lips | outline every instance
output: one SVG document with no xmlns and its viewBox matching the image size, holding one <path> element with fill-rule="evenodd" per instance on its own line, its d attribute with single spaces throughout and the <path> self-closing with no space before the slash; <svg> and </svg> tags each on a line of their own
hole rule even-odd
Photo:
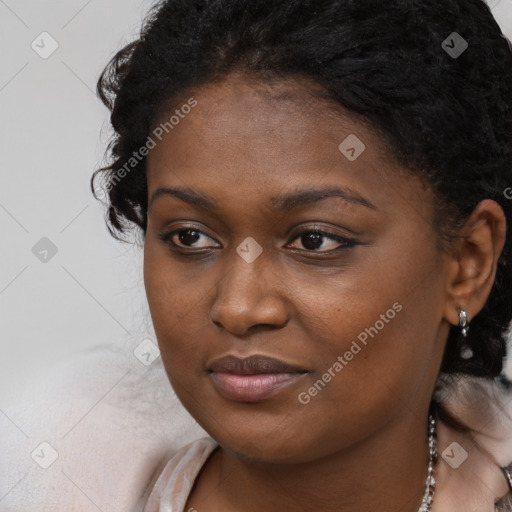
<svg viewBox="0 0 512 512">
<path fill-rule="evenodd" d="M 209 367 L 209 371 L 242 375 L 271 374 L 294 373 L 305 373 L 305 370 L 273 358 L 257 355 L 253 355 L 243 359 L 230 355 L 214 361 Z"/>
<path fill-rule="evenodd" d="M 254 355 L 243 359 L 231 355 L 214 361 L 208 368 L 214 387 L 221 395 L 230 400 L 246 402 L 256 402 L 261 401 L 272 396 L 301 379 L 308 371 L 276 359 L 258 355 Z"/>
</svg>

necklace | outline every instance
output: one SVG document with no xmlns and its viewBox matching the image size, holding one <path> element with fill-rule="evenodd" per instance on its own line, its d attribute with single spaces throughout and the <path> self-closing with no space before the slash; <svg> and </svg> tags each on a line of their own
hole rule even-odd
<svg viewBox="0 0 512 512">
<path fill-rule="evenodd" d="M 426 481 L 426 487 L 422 503 L 418 512 L 430 512 L 432 505 L 435 492 L 436 483 L 434 475 L 434 466 L 437 460 L 438 454 L 437 449 L 436 420 L 433 415 L 429 415 L 428 429 L 429 431 L 428 441 L 430 457 L 429 456 L 428 475 Z"/>
</svg>

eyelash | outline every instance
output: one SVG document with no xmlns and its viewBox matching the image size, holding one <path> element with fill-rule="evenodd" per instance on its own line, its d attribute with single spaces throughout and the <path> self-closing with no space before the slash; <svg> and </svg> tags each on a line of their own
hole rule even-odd
<svg viewBox="0 0 512 512">
<path fill-rule="evenodd" d="M 314 254 L 330 254 L 334 252 L 353 247 L 358 244 L 356 240 L 331 233 L 317 229 L 313 229 L 309 228 L 297 233 L 292 242 L 300 238 L 305 234 L 316 234 L 333 241 L 341 243 L 342 245 L 334 249 L 327 251 L 323 251 L 302 249 L 298 249 L 299 251 Z M 157 235 L 160 240 L 170 246 L 171 250 L 189 252 L 196 252 L 193 248 L 180 246 L 171 240 L 177 233 L 191 231 L 203 235 L 213 240 L 209 235 L 193 226 L 185 226 L 167 233 L 163 233 L 159 232 Z M 208 248 L 200 248 L 204 250 Z"/>
</svg>

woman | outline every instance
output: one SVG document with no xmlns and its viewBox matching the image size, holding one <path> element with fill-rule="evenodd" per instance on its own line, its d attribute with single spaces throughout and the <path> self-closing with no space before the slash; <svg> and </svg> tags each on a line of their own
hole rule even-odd
<svg viewBox="0 0 512 512">
<path fill-rule="evenodd" d="M 509 475 L 503 467 L 512 462 L 512 453 L 504 453 L 510 425 L 506 404 L 512 399 L 502 372 L 512 308 L 511 240 L 512 130 L 512 52 L 486 4 L 480 0 L 353 1 L 349 0 L 166 0 L 150 11 L 139 39 L 122 49 L 109 63 L 98 84 L 99 95 L 112 112 L 111 165 L 100 170 L 109 198 L 107 219 L 111 233 L 118 238 L 135 224 L 144 238 L 144 280 L 152 319 L 167 376 L 180 401 L 209 436 L 182 448 L 148 486 L 146 511 L 354 511 L 418 512 L 511 510 Z"/>
</svg>

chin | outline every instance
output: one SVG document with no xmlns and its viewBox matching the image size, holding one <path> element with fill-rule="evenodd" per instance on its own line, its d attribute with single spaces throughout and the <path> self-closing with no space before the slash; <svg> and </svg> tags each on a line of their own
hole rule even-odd
<svg viewBox="0 0 512 512">
<path fill-rule="evenodd" d="M 252 430 L 241 435 L 235 432 L 231 434 L 230 429 L 225 429 L 218 435 L 214 432 L 208 434 L 225 450 L 240 459 L 250 462 L 261 463 L 281 463 L 292 464 L 306 462 L 316 457 L 314 456 L 309 457 L 310 450 L 314 451 L 314 443 L 310 446 L 306 441 L 298 438 L 299 433 L 296 434 L 287 430 L 281 429 L 281 436 L 277 436 L 275 432 L 269 435 L 268 432 L 255 432 Z"/>
</svg>

